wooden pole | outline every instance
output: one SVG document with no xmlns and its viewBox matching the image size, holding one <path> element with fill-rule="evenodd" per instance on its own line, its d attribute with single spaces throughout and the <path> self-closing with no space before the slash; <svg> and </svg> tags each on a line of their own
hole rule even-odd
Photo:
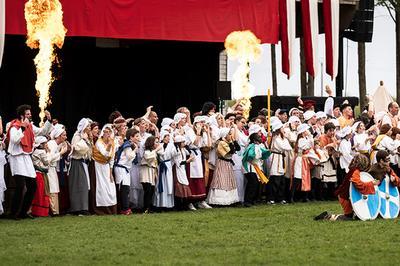
<svg viewBox="0 0 400 266">
<path fill-rule="evenodd" d="M 271 101 L 270 103 L 271 92 L 270 88 L 268 88 L 267 99 L 268 116 L 268 127 L 267 129 L 269 134 L 270 132 L 270 126 L 271 112 L 270 114 L 271 110 L 270 111 L 271 107 Z"/>
</svg>

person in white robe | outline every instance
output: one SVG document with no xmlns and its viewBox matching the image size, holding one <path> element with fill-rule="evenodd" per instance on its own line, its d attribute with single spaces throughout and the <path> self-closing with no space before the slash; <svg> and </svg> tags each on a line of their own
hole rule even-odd
<svg viewBox="0 0 400 266">
<path fill-rule="evenodd" d="M 31 117 L 30 106 L 28 105 L 22 105 L 17 108 L 18 118 L 9 123 L 7 136 L 8 140 L 8 150 L 10 167 L 11 173 L 16 183 L 16 187 L 12 202 L 10 216 L 15 219 L 22 218 L 29 218 L 32 216 L 27 213 L 31 205 L 36 189 L 36 174 L 31 156 L 33 150 L 34 140 L 34 131 L 31 123 L 29 119 Z M 26 192 L 24 192 L 26 186 Z"/>
<path fill-rule="evenodd" d="M 211 147 L 211 137 L 205 127 L 205 123 L 208 118 L 205 116 L 196 116 L 194 120 L 193 127 L 187 124 L 183 128 L 185 133 L 186 143 L 185 141 L 186 147 L 194 157 L 194 159 L 189 165 L 189 171 L 188 176 L 189 184 L 191 191 L 191 196 L 194 202 L 198 208 L 207 209 L 212 208 L 205 201 L 207 195 L 206 190 L 204 177 L 203 164 L 202 153 L 200 149 L 204 147 Z M 189 204 L 189 209 L 195 209 L 193 202 Z"/>
<path fill-rule="evenodd" d="M 5 166 L 7 162 L 6 157 L 6 153 L 4 150 L 4 145 L 3 140 L 0 136 L 0 214 L 1 216 L 4 212 L 3 203 L 5 199 L 5 192 L 7 188 L 6 185 L 4 175 L 4 166 Z M 1 122 L 1 116 L 0 118 L 0 124 Z"/>
<path fill-rule="evenodd" d="M 93 158 L 95 162 L 96 188 L 96 206 L 94 210 L 96 214 L 116 214 L 116 208 L 117 200 L 116 187 L 112 171 L 114 163 L 115 147 L 115 142 L 113 136 L 113 130 L 111 124 L 106 124 L 103 128 L 93 150 Z"/>
<path fill-rule="evenodd" d="M 352 150 L 352 145 L 350 141 L 350 140 L 352 136 L 352 129 L 350 126 L 346 126 L 341 130 L 340 134 L 342 139 L 341 140 L 338 150 L 340 154 L 338 171 L 337 178 L 338 185 L 340 185 L 344 179 L 346 174 L 349 170 L 349 166 L 354 156 L 354 154 Z"/>
<path fill-rule="evenodd" d="M 121 207 L 120 214 L 126 215 L 130 215 L 132 212 L 129 206 L 129 197 L 131 182 L 131 177 L 130 173 L 133 163 L 137 156 L 138 148 L 139 150 L 138 144 L 140 140 L 140 136 L 139 132 L 135 129 L 128 129 L 124 143 L 118 148 L 117 154 L 115 159 L 114 168 L 115 181 L 118 186 L 120 194 L 120 203 Z"/>
<path fill-rule="evenodd" d="M 279 203 L 286 204 L 285 195 L 285 177 L 286 167 L 290 167 L 285 164 L 285 154 L 293 150 L 291 146 L 288 139 L 284 135 L 284 131 L 282 122 L 277 121 L 272 125 L 272 138 L 270 150 L 272 154 L 270 160 L 270 186 L 271 190 L 269 194 L 269 203 L 272 204 Z"/>
<path fill-rule="evenodd" d="M 135 119 L 135 124 L 139 131 L 139 141 L 137 144 L 137 148 L 136 157 L 130 170 L 131 181 L 130 186 L 130 195 L 129 202 L 130 200 L 130 205 L 132 209 L 141 210 L 143 207 L 144 194 L 143 187 L 140 181 L 140 163 L 143 157 L 144 153 L 144 146 L 146 139 L 152 135 L 146 132 L 148 125 L 145 119 L 141 118 Z"/>
<path fill-rule="evenodd" d="M 70 204 L 70 212 L 77 215 L 88 215 L 89 203 L 89 195 L 90 185 L 88 167 L 88 163 L 92 156 L 92 148 L 93 144 L 91 135 L 90 120 L 86 118 L 82 118 L 78 124 L 77 129 L 71 141 L 72 150 L 71 157 L 71 163 L 68 175 L 69 177 L 68 183 Z"/>
<path fill-rule="evenodd" d="M 354 131 L 353 141 L 353 145 L 354 149 L 357 153 L 364 154 L 369 154 L 371 148 L 371 144 L 370 142 L 371 140 L 366 132 L 364 123 L 360 121 L 357 121 L 352 127 L 353 133 Z"/>
<path fill-rule="evenodd" d="M 242 164 L 243 154 L 248 144 L 248 137 L 244 131 L 244 127 L 246 123 L 246 119 L 240 115 L 235 118 L 234 133 L 235 138 L 241 149 L 232 155 L 232 159 L 234 163 L 233 167 L 234 175 L 236 179 L 237 190 L 238 192 L 239 200 L 242 204 L 244 202 L 245 186 L 246 188 L 247 179 L 244 178 L 244 170 Z"/>
<path fill-rule="evenodd" d="M 47 176 L 48 176 L 49 185 L 50 201 L 50 209 L 51 213 L 55 216 L 60 214 L 59 205 L 59 191 L 60 193 L 59 181 L 57 171 L 57 166 L 62 156 L 67 152 L 68 148 L 66 142 L 65 142 L 67 138 L 67 134 L 63 125 L 57 124 L 54 128 L 50 134 L 51 140 L 47 144 L 49 150 L 50 158 L 49 167 Z"/>
<path fill-rule="evenodd" d="M 158 208 L 174 208 L 174 193 L 173 184 L 172 161 L 172 156 L 174 152 L 175 148 L 174 144 L 171 140 L 171 134 L 166 131 L 160 131 L 160 140 L 162 144 L 164 152 L 160 155 L 159 170 L 159 174 L 156 185 L 155 190 L 155 194 L 153 202 L 153 205 Z"/>
</svg>

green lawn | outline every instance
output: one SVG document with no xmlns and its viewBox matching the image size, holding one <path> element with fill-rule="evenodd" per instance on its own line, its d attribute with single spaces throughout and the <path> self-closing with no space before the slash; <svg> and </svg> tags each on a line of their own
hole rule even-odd
<svg viewBox="0 0 400 266">
<path fill-rule="evenodd" d="M 355 221 L 346 222 L 312 221 L 314 216 L 325 210 L 340 212 L 339 204 L 335 202 L 329 203 L 313 203 L 278 206 L 261 205 L 253 208 L 222 208 L 192 212 L 180 212 L 126 216 L 107 216 L 43 218 L 23 221 L 0 220 L 0 265 L 44 264 L 49 265 L 61 264 L 76 265 L 133 264 L 249 264 L 296 264 L 330 265 L 347 264 L 397 264 L 400 259 L 400 233 L 399 220 L 379 220 L 367 222 Z"/>
</svg>

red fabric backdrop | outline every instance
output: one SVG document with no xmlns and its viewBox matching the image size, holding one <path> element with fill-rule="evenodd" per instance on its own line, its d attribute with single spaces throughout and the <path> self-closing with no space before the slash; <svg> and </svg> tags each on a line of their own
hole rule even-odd
<svg viewBox="0 0 400 266">
<path fill-rule="evenodd" d="M 265 43 L 277 43 L 279 36 L 279 0 L 62 0 L 65 26 L 68 30 L 67 36 L 82 36 L 135 39 L 170 40 L 222 42 L 229 33 L 235 30 L 241 30 L 248 29 L 252 31 Z M 26 27 L 24 17 L 24 5 L 27 0 L 6 0 L 6 34 L 26 34 Z"/>
</svg>

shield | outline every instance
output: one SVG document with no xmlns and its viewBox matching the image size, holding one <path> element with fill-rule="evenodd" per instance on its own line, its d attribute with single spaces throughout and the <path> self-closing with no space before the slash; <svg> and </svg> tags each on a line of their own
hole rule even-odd
<svg viewBox="0 0 400 266">
<path fill-rule="evenodd" d="M 386 175 L 386 176 L 382 181 L 378 188 L 379 189 L 378 194 L 379 192 L 380 202 L 380 215 L 385 219 L 392 219 L 396 218 L 399 214 L 399 193 L 398 188 L 391 183 L 388 175 Z"/>
<path fill-rule="evenodd" d="M 350 187 L 350 200 L 354 211 L 358 218 L 364 221 L 367 220 L 374 220 L 378 216 L 380 208 L 380 202 L 378 192 L 378 186 L 375 187 L 375 194 L 368 195 L 364 195 L 359 192 L 358 191 L 355 186 L 351 182 Z M 360 175 L 361 181 L 365 182 L 369 182 L 374 180 L 372 176 L 366 172 L 361 172 Z"/>
</svg>

